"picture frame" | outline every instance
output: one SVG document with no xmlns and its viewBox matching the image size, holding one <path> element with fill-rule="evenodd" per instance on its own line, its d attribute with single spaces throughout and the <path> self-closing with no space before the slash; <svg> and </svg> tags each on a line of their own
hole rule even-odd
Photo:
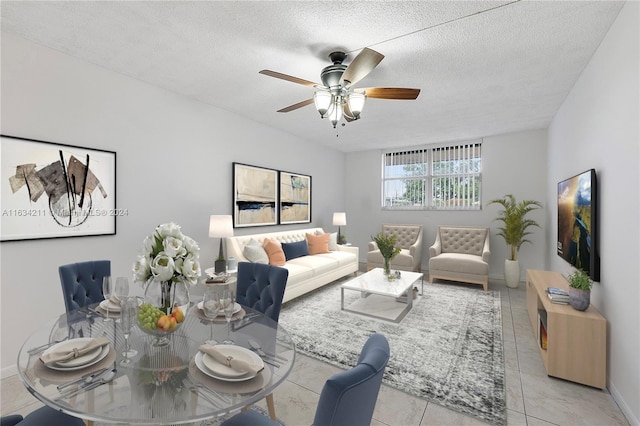
<svg viewBox="0 0 640 426">
<path fill-rule="evenodd" d="M 0 168 L 1 172 L 1 242 L 54 238 L 116 235 L 116 216 L 127 215 L 128 211 L 116 209 L 116 153 L 111 151 L 0 134 L 1 148 Z"/>
<path fill-rule="evenodd" d="M 277 205 L 278 201 L 278 170 L 234 162 L 233 167 L 233 224 L 234 228 L 274 225 L 279 224 L 279 218 Z"/>
<path fill-rule="evenodd" d="M 311 191 L 311 176 L 302 174 L 280 171 L 279 176 L 280 187 L 279 210 L 280 224 L 310 223 L 312 218 Z"/>
</svg>

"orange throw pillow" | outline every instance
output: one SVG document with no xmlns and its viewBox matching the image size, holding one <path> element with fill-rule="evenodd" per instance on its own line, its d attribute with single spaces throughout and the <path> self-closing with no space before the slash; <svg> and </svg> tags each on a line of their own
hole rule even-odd
<svg viewBox="0 0 640 426">
<path fill-rule="evenodd" d="M 286 262 L 285 254 L 281 247 L 278 243 L 267 238 L 264 239 L 263 246 L 269 259 L 269 264 L 276 266 L 284 266 Z"/>
<path fill-rule="evenodd" d="M 328 245 L 330 234 L 313 235 L 307 233 L 306 235 L 309 252 L 310 255 L 326 253 L 330 253 Z"/>
</svg>

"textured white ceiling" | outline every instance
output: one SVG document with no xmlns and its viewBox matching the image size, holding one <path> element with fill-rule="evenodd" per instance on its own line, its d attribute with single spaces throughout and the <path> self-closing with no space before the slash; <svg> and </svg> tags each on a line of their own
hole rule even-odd
<svg viewBox="0 0 640 426">
<path fill-rule="evenodd" d="M 438 1 L 402 2 L 184 1 L 109 1 L 101 2 L 57 1 L 1 1 L 1 31 L 14 34 L 112 70 L 231 111 L 306 139 L 348 152 L 369 149 L 473 138 L 521 130 L 545 128 L 577 79 L 622 7 L 623 2 L 599 1 Z M 386 55 L 384 61 L 356 87 L 406 87 L 422 89 L 417 101 L 368 99 L 361 119 L 334 130 L 326 119 L 322 121 L 312 105 L 289 113 L 276 113 L 278 109 L 312 97 L 311 88 L 258 74 L 258 70 L 269 69 L 319 83 L 321 69 L 329 64 L 328 53 L 341 49 L 349 53 L 346 64 L 366 46 Z"/>
</svg>

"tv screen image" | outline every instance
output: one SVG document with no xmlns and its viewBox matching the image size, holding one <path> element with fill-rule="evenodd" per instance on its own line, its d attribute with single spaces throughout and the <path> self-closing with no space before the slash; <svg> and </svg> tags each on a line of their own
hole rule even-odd
<svg viewBox="0 0 640 426">
<path fill-rule="evenodd" d="M 597 251 L 597 186 L 595 170 L 592 169 L 558 183 L 558 196 L 557 203 L 558 207 L 557 254 L 576 268 L 586 271 L 594 281 L 599 281 L 599 259 Z"/>
</svg>

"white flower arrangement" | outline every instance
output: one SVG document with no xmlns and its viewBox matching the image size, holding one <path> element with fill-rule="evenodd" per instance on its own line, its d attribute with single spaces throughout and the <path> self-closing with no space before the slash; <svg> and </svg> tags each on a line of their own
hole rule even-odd
<svg viewBox="0 0 640 426">
<path fill-rule="evenodd" d="M 151 281 L 162 282 L 174 282 L 183 281 L 195 285 L 201 274 L 201 269 L 199 261 L 199 247 L 195 240 L 183 234 L 180 227 L 174 223 L 168 223 L 157 226 L 153 234 L 145 236 L 141 255 L 138 255 L 133 266 L 133 274 L 134 280 L 145 284 Z"/>
</svg>

